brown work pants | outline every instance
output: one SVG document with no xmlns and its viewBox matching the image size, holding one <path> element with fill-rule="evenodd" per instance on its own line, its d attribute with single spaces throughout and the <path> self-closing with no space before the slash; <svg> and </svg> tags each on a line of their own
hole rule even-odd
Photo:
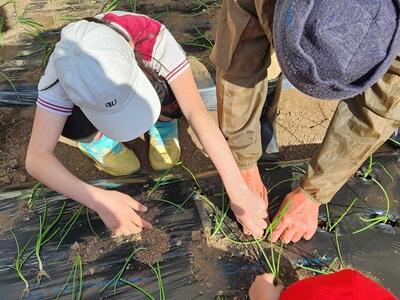
<svg viewBox="0 0 400 300">
<path fill-rule="evenodd" d="M 254 167 L 261 156 L 260 116 L 266 97 L 268 85 L 268 75 L 267 68 L 271 65 L 272 45 L 272 29 L 274 9 L 276 0 L 224 0 L 219 21 L 216 44 L 211 57 L 217 68 L 217 88 L 219 125 L 224 134 L 238 164 L 241 169 Z M 396 128 L 400 127 L 400 58 L 397 57 L 390 69 L 378 82 L 361 95 L 340 102 L 322 144 L 312 158 L 306 175 L 301 182 L 301 188 L 311 197 L 321 203 L 329 202 L 347 180 L 373 152 L 389 138 Z"/>
</svg>

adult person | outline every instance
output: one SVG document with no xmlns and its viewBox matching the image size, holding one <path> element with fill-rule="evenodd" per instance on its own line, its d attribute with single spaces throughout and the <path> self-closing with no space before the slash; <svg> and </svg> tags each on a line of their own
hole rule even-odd
<svg viewBox="0 0 400 300">
<path fill-rule="evenodd" d="M 400 59 L 397 55 L 400 48 L 399 1 L 385 0 L 360 1 L 356 0 L 320 1 L 286 0 L 228 0 L 223 2 L 215 45 L 211 57 L 217 68 L 217 91 L 219 124 L 250 189 L 268 201 L 266 190 L 261 180 L 257 164 L 261 154 L 260 116 L 267 93 L 267 68 L 270 63 L 271 54 L 275 51 L 283 73 L 294 86 L 305 94 L 322 99 L 341 99 L 322 144 L 312 158 L 306 174 L 297 188 L 285 197 L 281 207 L 288 207 L 287 212 L 273 233 L 272 240 L 280 239 L 286 243 L 298 241 L 302 238 L 310 239 L 316 231 L 319 205 L 329 202 L 346 181 L 375 150 L 386 141 L 400 124 Z"/>
<path fill-rule="evenodd" d="M 221 132 L 204 107 L 184 52 L 166 28 L 158 22 L 144 15 L 116 11 L 100 15 L 90 19 L 73 22 L 62 29 L 60 39 L 50 57 L 45 72 L 40 81 L 36 113 L 26 159 L 26 167 L 29 173 L 50 188 L 96 211 L 108 228 L 118 235 L 127 235 L 140 232 L 144 228 L 148 228 L 152 225 L 140 217 L 137 212 L 145 212 L 147 208 L 127 195 L 116 191 L 109 191 L 88 184 L 71 174 L 55 157 L 54 150 L 61 134 L 77 139 L 86 139 L 84 147 L 100 168 L 111 166 L 107 162 L 108 157 L 129 168 L 130 159 L 126 148 L 120 143 L 132 140 L 149 130 L 152 136 L 169 155 L 175 157 L 168 149 L 177 147 L 168 147 L 168 138 L 177 139 L 175 130 L 168 130 L 171 126 L 152 126 L 158 121 L 170 122 L 171 118 L 175 118 L 179 107 L 199 138 L 221 176 L 231 201 L 231 206 L 241 223 L 249 230 L 261 236 L 266 225 L 266 206 L 262 199 L 250 191 L 243 179 Z M 249 199 L 253 205 L 251 209 L 245 208 Z M 167 133 L 163 133 L 161 129 L 166 129 Z"/>
</svg>

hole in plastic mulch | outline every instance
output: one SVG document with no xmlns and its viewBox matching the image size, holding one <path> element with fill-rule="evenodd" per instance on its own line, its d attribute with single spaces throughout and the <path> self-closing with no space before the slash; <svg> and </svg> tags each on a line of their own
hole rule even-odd
<svg viewBox="0 0 400 300">
<path fill-rule="evenodd" d="M 329 228 L 328 220 L 327 216 L 323 215 L 320 215 L 318 218 L 318 231 L 322 232 L 335 233 L 336 229 L 337 226 L 336 226 L 332 229 Z M 333 225 L 331 222 L 330 226 L 331 225 Z M 332 222 L 332 219 L 331 221 Z"/>
<path fill-rule="evenodd" d="M 390 214 L 389 213 L 389 218 L 385 223 L 385 220 L 383 218 L 382 221 L 377 223 L 377 226 L 389 226 L 394 228 L 396 227 L 400 228 L 400 217 Z M 384 213 L 380 212 L 373 212 L 375 213 L 371 213 L 367 218 L 368 219 L 373 220 L 377 218 L 385 216 L 384 215 Z"/>
<path fill-rule="evenodd" d="M 365 168 L 361 168 L 355 172 L 354 177 L 359 178 L 363 181 L 367 182 L 371 182 L 374 179 L 376 179 L 376 177 L 374 173 L 373 172 L 369 172 L 367 176 L 365 176 L 366 169 Z"/>
</svg>

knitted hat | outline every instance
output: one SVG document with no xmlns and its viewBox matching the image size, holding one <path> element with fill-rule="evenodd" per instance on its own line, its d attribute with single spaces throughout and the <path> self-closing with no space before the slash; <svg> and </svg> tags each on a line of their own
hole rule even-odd
<svg viewBox="0 0 400 300">
<path fill-rule="evenodd" d="M 274 43 L 279 63 L 285 76 L 299 90 L 311 96 L 324 99 L 338 99 L 349 98 L 361 93 L 376 82 L 386 73 L 400 49 L 400 0 L 278 0 L 276 3 L 274 21 Z"/>
</svg>

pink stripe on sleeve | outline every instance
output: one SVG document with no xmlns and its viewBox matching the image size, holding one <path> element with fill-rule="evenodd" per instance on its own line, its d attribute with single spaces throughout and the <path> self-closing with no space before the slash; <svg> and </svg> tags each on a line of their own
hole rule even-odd
<svg viewBox="0 0 400 300">
<path fill-rule="evenodd" d="M 42 106 L 55 111 L 58 112 L 68 113 L 72 113 L 72 108 L 64 107 L 53 104 L 43 100 L 43 99 L 38 98 L 37 101 L 38 104 L 42 105 Z"/>
<path fill-rule="evenodd" d="M 189 65 L 189 63 L 187 59 L 184 60 L 186 61 L 184 61 L 180 64 L 173 70 L 167 75 L 166 80 L 169 81 L 176 75 L 181 71 L 184 69 L 185 69 L 185 67 Z"/>
</svg>

